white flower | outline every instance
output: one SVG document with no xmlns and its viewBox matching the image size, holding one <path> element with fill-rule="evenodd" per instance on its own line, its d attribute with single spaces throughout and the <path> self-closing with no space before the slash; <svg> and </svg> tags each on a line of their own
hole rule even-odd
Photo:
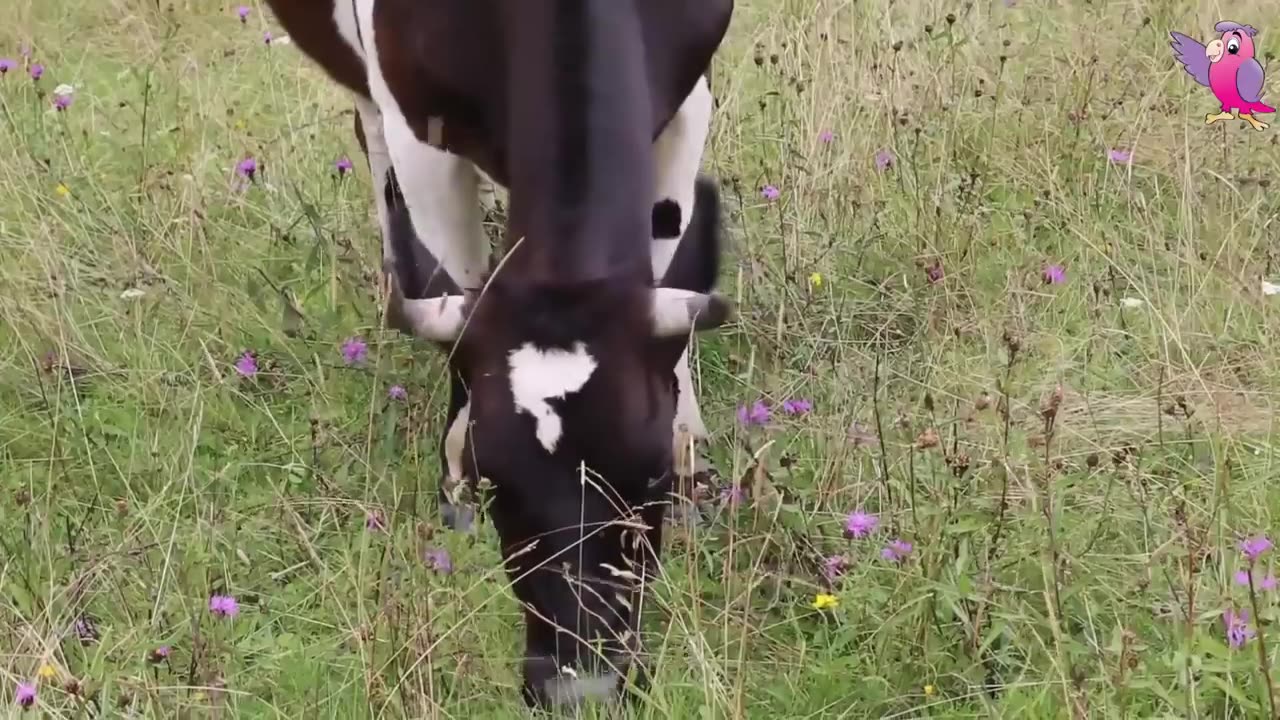
<svg viewBox="0 0 1280 720">
<path fill-rule="evenodd" d="M 141 297 L 145 295 L 146 291 L 136 288 L 129 288 L 122 292 L 120 296 L 121 299 L 133 299 Z"/>
<path fill-rule="evenodd" d="M 59 96 L 73 95 L 75 91 L 73 86 L 63 83 L 54 88 L 53 93 L 54 95 Z"/>
<path fill-rule="evenodd" d="M 1263 280 L 1261 283 L 1262 294 L 1267 296 L 1280 294 L 1280 285 Z"/>
<path fill-rule="evenodd" d="M 1142 307 L 1145 301 L 1137 298 L 1125 297 L 1120 300 L 1121 307 L 1132 309 Z"/>
</svg>

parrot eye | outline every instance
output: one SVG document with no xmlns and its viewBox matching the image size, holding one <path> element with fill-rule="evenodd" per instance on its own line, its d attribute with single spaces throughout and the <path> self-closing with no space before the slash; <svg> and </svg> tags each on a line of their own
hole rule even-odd
<svg viewBox="0 0 1280 720">
<path fill-rule="evenodd" d="M 1240 46 L 1240 42 L 1238 38 L 1232 38 L 1227 45 L 1227 53 L 1234 55 L 1238 53 Z"/>
</svg>

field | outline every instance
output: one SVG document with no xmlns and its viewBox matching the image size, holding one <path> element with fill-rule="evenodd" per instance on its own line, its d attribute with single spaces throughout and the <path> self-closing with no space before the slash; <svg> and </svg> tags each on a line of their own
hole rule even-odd
<svg viewBox="0 0 1280 720">
<path fill-rule="evenodd" d="M 657 673 L 649 697 L 625 712 L 643 718 L 1263 717 L 1276 714 L 1277 598 L 1267 537 L 1280 504 L 1274 411 L 1280 388 L 1277 212 L 1278 126 L 1257 133 L 1239 119 L 1205 126 L 1218 103 L 1172 59 L 1170 29 L 1204 40 L 1222 18 L 1258 27 L 1258 59 L 1274 69 L 1280 5 L 1243 0 L 1224 18 L 1208 1 L 1131 0 L 1127 2 L 741 0 L 712 74 L 717 107 L 703 168 L 723 182 L 729 250 L 721 287 L 740 304 L 736 322 L 699 340 L 695 369 L 716 469 L 705 522 L 668 533 L 663 580 L 650 590 L 646 640 Z M 446 389 L 438 352 L 382 327 L 378 240 L 367 167 L 351 131 L 353 103 L 291 44 L 262 4 L 241 21 L 234 6 L 199 0 L 13 0 L 0 13 L 0 55 L 16 63 L 0 81 L 0 697 L 12 717 L 519 717 L 520 614 L 499 567 L 491 525 L 470 536 L 440 529 L 434 493 Z M 72 104 L 55 109 L 55 86 L 73 86 Z M 257 165 L 251 182 L 236 168 L 250 156 Z"/>
</svg>

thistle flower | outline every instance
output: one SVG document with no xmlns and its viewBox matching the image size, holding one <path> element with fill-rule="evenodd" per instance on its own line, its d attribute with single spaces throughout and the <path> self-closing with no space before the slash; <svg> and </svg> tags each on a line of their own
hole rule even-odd
<svg viewBox="0 0 1280 720">
<path fill-rule="evenodd" d="M 15 67 L 15 62 L 9 58 L 0 58 L 0 77 L 8 74 L 6 73 Z"/>
<path fill-rule="evenodd" d="M 246 157 L 237 164 L 237 171 L 243 176 L 252 181 L 255 177 L 258 167 L 256 160 L 252 157 Z"/>
<path fill-rule="evenodd" d="M 737 411 L 737 417 L 740 423 L 744 425 L 763 425 L 767 423 L 771 416 L 771 412 L 762 400 L 757 400 L 749 407 L 745 405 L 739 407 Z"/>
<path fill-rule="evenodd" d="M 353 170 L 353 163 L 345 156 L 338 159 L 335 163 L 335 167 L 339 175 L 340 176 L 344 176 Z"/>
<path fill-rule="evenodd" d="M 1272 547 L 1272 542 L 1264 535 L 1245 539 L 1240 542 L 1239 547 L 1243 555 L 1251 564 Z"/>
<path fill-rule="evenodd" d="M 216 616 L 230 619 L 235 617 L 239 611 L 238 604 L 234 597 L 227 595 L 213 595 L 209 601 L 209 611 Z"/>
<path fill-rule="evenodd" d="M 407 397 L 407 391 L 401 385 L 397 384 L 391 386 L 388 390 L 388 395 L 391 399 L 404 401 Z"/>
<path fill-rule="evenodd" d="M 247 22 L 247 19 L 251 11 L 249 7 L 242 5 L 237 7 L 236 11 L 239 18 L 242 23 L 243 24 Z"/>
<path fill-rule="evenodd" d="M 1133 157 L 1132 151 L 1112 148 L 1108 150 L 1107 155 L 1109 161 L 1114 164 L 1131 164 Z"/>
<path fill-rule="evenodd" d="M 780 192 L 778 188 L 772 185 L 765 185 L 761 191 L 761 195 L 767 200 L 772 201 L 778 199 Z"/>
<path fill-rule="evenodd" d="M 45 68 L 41 63 L 33 63 L 29 69 L 29 74 L 33 81 L 38 81 L 43 76 Z"/>
<path fill-rule="evenodd" d="M 880 149 L 875 155 L 874 159 L 877 170 L 882 172 L 892 167 L 895 163 L 895 156 L 889 149 Z"/>
<path fill-rule="evenodd" d="M 895 539 L 889 543 L 889 545 L 882 549 L 881 556 L 885 559 L 894 562 L 901 562 L 913 551 L 913 547 L 911 543 L 900 539 Z"/>
<path fill-rule="evenodd" d="M 429 567 L 438 572 L 448 574 L 453 572 L 453 564 L 447 550 L 442 548 L 428 549 L 424 554 L 424 559 Z"/>
<path fill-rule="evenodd" d="M 343 344 L 341 350 L 342 356 L 347 364 L 357 364 L 364 361 L 367 355 L 367 345 L 360 337 L 353 337 L 346 340 Z"/>
<path fill-rule="evenodd" d="M 1248 612 L 1244 610 L 1236 611 L 1229 608 L 1224 613 L 1223 619 L 1229 644 L 1234 649 L 1238 649 L 1244 645 L 1247 640 L 1255 636 L 1257 631 L 1248 625 Z"/>
<path fill-rule="evenodd" d="M 1065 282 L 1065 270 L 1061 265 L 1052 264 L 1045 267 L 1042 274 L 1045 283 L 1050 284 L 1059 284 Z"/>
<path fill-rule="evenodd" d="M 811 401 L 804 399 L 788 399 L 781 404 L 784 412 L 790 415 L 800 415 L 808 413 L 812 410 L 812 405 Z"/>
<path fill-rule="evenodd" d="M 18 682 L 15 693 L 15 702 L 21 707 L 25 709 L 32 707 L 36 700 L 36 695 L 37 691 L 35 685 L 23 682 Z"/>
<path fill-rule="evenodd" d="M 250 351 L 246 350 L 234 364 L 235 369 L 241 376 L 248 377 L 252 377 L 256 375 L 258 371 L 258 366 L 254 354 Z"/>
<path fill-rule="evenodd" d="M 832 131 L 828 130 L 824 130 L 819 134 L 818 138 L 821 143 L 826 144 L 830 144 L 834 139 L 834 135 Z"/>
<path fill-rule="evenodd" d="M 879 523 L 879 518 L 875 515 L 866 513 L 860 509 L 848 515 L 846 519 L 845 528 L 845 536 L 851 538 L 863 538 L 875 531 Z"/>
</svg>

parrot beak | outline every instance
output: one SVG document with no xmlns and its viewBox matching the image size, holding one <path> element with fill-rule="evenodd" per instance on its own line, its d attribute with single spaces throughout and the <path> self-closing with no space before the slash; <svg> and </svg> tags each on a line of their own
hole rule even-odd
<svg viewBox="0 0 1280 720">
<path fill-rule="evenodd" d="M 1219 39 L 1214 39 L 1206 45 L 1205 52 L 1211 63 L 1216 63 L 1223 57 L 1224 49 L 1224 43 Z"/>
</svg>

